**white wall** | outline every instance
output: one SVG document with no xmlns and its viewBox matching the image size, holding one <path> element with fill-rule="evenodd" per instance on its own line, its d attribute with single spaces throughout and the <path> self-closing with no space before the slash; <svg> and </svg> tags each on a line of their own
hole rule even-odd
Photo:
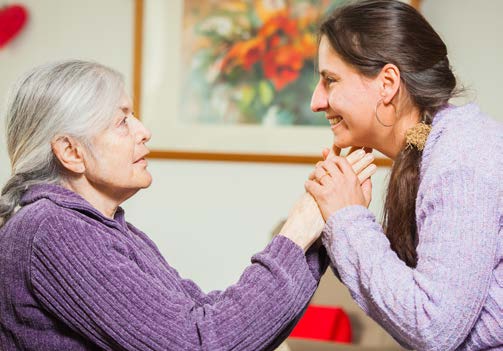
<svg viewBox="0 0 503 351">
<path fill-rule="evenodd" d="M 135 196 L 124 205 L 129 220 L 151 236 L 171 264 L 184 276 L 192 278 L 206 290 L 224 288 L 235 281 L 248 262 L 251 255 L 265 246 L 274 227 L 288 212 L 290 206 L 301 193 L 304 180 L 312 167 L 303 165 L 284 165 L 150 160 L 149 168 L 154 178 L 153 186 Z M 32 14 L 29 25 L 19 38 L 0 52 L 0 97 L 5 97 L 8 88 L 21 73 L 38 64 L 52 60 L 72 57 L 95 60 L 111 66 L 124 73 L 127 85 L 131 88 L 132 56 L 132 36 L 133 0 L 42 0 L 22 0 Z M 486 0 L 476 7 L 471 0 L 425 0 L 424 13 L 441 32 L 450 47 L 452 64 L 459 65 L 457 71 L 479 96 L 483 109 L 502 119 L 503 109 L 497 102 L 499 97 L 496 84 L 502 81 L 498 63 L 503 62 L 503 53 L 497 37 L 496 16 L 503 11 L 503 2 L 499 0 Z M 0 129 L 0 184 L 6 183 L 9 173 L 9 165 L 5 147 L 3 120 Z M 386 171 L 381 169 L 374 179 L 376 186 L 372 208 L 376 213 L 381 210 L 383 184 Z"/>
<path fill-rule="evenodd" d="M 467 89 L 467 97 L 456 101 L 473 100 L 480 104 L 482 110 L 503 122 L 503 108 L 501 102 L 501 84 L 503 80 L 503 71 L 500 67 L 503 63 L 503 41 L 500 36 L 503 31 L 503 23 L 500 18 L 503 11 L 503 0 L 484 0 L 480 1 L 460 0 L 423 0 L 423 13 L 447 44 L 451 64 L 460 81 Z"/>
</svg>

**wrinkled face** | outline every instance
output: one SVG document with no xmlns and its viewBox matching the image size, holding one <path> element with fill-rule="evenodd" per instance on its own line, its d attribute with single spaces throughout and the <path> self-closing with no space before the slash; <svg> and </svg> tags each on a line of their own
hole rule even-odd
<svg viewBox="0 0 503 351">
<path fill-rule="evenodd" d="M 88 180 L 96 189 L 114 199 L 125 200 L 141 189 L 150 186 L 152 179 L 147 169 L 147 161 L 144 157 L 150 152 L 145 144 L 150 139 L 151 134 L 138 119 L 132 115 L 132 104 L 128 95 L 124 93 L 112 122 L 108 128 L 92 139 L 92 149 L 85 157 L 86 168 L 85 175 Z"/>
<path fill-rule="evenodd" d="M 334 145 L 343 148 L 351 146 L 362 146 L 374 147 L 377 139 L 375 113 L 376 102 L 379 101 L 379 87 L 378 80 L 363 76 L 354 68 L 343 61 L 330 45 L 329 41 L 324 35 L 320 41 L 318 57 L 319 81 L 312 95 L 311 108 L 314 112 L 324 112 L 330 123 L 334 138 Z"/>
</svg>

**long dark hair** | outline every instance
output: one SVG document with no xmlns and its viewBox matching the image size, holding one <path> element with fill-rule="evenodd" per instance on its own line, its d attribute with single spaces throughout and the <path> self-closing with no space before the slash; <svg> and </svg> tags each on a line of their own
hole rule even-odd
<svg viewBox="0 0 503 351">
<path fill-rule="evenodd" d="M 375 77 L 387 63 L 391 63 L 397 66 L 401 73 L 401 80 L 413 104 L 418 107 L 424 123 L 431 124 L 434 115 L 456 94 L 456 80 L 450 66 L 444 42 L 420 13 L 411 6 L 397 0 L 366 0 L 350 3 L 336 9 L 322 24 L 319 31 L 320 38 L 325 35 L 332 47 L 344 61 L 356 68 L 360 73 L 368 77 Z M 391 243 L 391 247 L 409 267 L 415 267 L 417 263 L 417 232 L 415 206 L 419 183 L 419 170 L 422 151 L 404 145 L 393 164 L 384 207 L 384 230 Z"/>
</svg>

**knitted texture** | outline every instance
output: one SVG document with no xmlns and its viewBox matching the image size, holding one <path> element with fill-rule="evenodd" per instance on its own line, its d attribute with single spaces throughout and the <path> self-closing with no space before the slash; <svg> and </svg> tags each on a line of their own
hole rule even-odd
<svg viewBox="0 0 503 351">
<path fill-rule="evenodd" d="M 432 129 L 423 152 L 419 188 L 416 203 L 416 216 L 418 232 L 418 263 L 415 269 L 408 268 L 390 248 L 390 244 L 373 214 L 366 207 L 352 206 L 341 209 L 330 217 L 323 235 L 323 240 L 335 269 L 359 305 L 403 345 L 418 350 L 503 350 L 503 230 L 503 125 L 481 114 L 477 106 L 471 104 L 461 107 L 448 106 L 435 116 Z"/>
<path fill-rule="evenodd" d="M 124 212 L 119 208 L 114 219 L 106 218 L 78 195 L 66 189 L 51 184 L 31 188 L 22 201 L 23 208 L 0 230 L 0 349 L 4 351 L 20 350 L 269 350 L 278 345 L 289 333 L 310 299 L 325 268 L 323 256 L 324 249 L 308 251 L 307 257 L 299 247 L 283 236 L 276 237 L 263 251 L 255 255 L 237 283 L 224 291 L 215 291 L 205 295 L 194 282 L 182 278 L 163 258 L 153 242 L 143 233 L 125 221 Z"/>
</svg>

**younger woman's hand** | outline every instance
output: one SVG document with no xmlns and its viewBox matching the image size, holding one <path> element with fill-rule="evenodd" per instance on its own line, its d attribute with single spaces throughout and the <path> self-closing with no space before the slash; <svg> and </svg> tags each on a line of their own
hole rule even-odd
<svg viewBox="0 0 503 351">
<path fill-rule="evenodd" d="M 293 207 L 283 227 L 280 232 L 280 234 L 287 237 L 306 251 L 311 245 L 320 235 L 325 223 L 319 206 L 311 194 L 306 192 Z M 345 158 L 346 162 L 352 167 L 355 173 L 363 180 L 367 179 L 371 173 L 370 163 L 373 161 L 373 155 L 366 156 L 366 154 L 363 150 L 357 151 L 350 154 Z M 331 153 L 327 148 L 327 155 L 324 154 L 325 161 L 321 161 L 317 164 L 317 168 L 322 167 L 325 162 L 333 164 L 335 155 L 339 151 L 334 149 Z M 311 179 L 315 179 L 315 171 L 310 176 Z M 327 167 L 331 167 L 329 164 Z M 367 183 L 370 185 L 370 181 Z"/>
<path fill-rule="evenodd" d="M 305 185 L 306 190 L 313 196 L 319 207 L 322 215 L 325 221 L 335 212 L 340 209 L 352 205 L 360 205 L 368 207 L 371 198 L 372 187 L 370 177 L 376 172 L 376 166 L 370 163 L 374 160 L 373 154 L 366 154 L 362 149 L 349 155 L 357 154 L 361 159 L 352 165 L 346 158 L 337 156 L 329 157 L 324 161 L 318 163 L 315 170 L 310 176 Z M 362 153 L 365 155 L 361 158 Z"/>
</svg>

